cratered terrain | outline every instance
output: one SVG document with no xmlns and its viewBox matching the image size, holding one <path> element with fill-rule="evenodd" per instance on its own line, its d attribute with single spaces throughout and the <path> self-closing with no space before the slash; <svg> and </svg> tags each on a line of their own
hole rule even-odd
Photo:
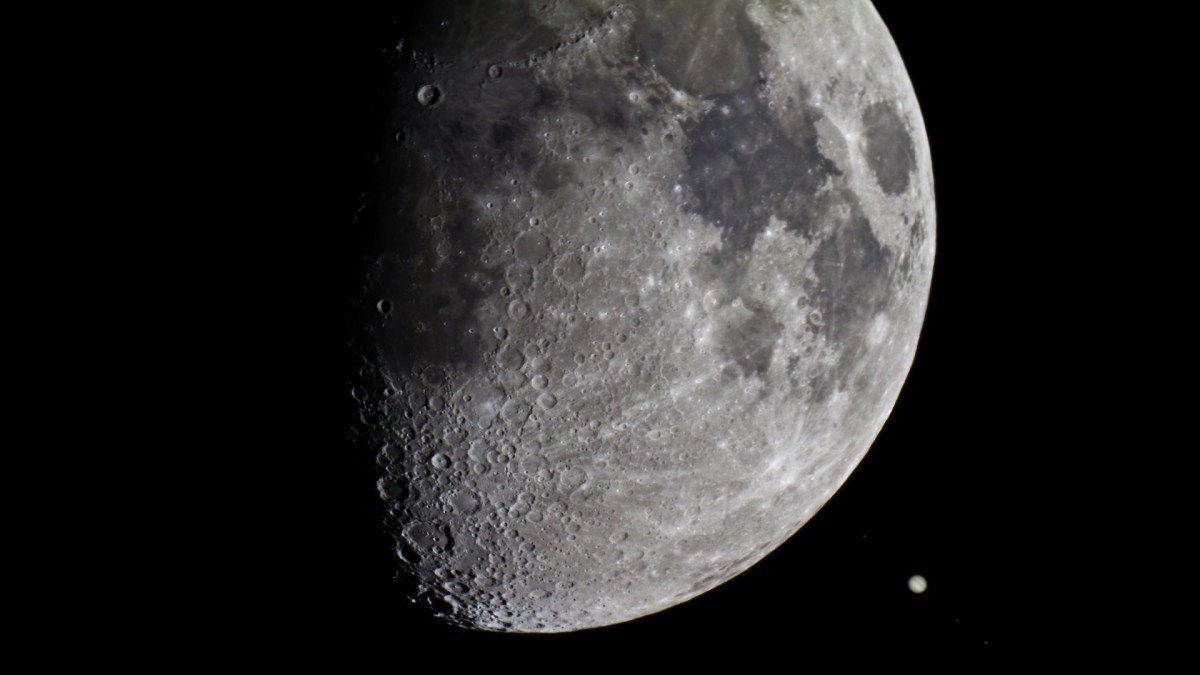
<svg viewBox="0 0 1200 675">
<path fill-rule="evenodd" d="M 562 632 L 626 621 L 684 602 L 746 570 L 797 531 L 835 492 L 867 451 L 893 407 L 913 359 L 929 292 L 934 252 L 934 199 L 928 143 L 915 95 L 890 34 L 868 0 L 631 1 L 451 0 L 422 7 L 391 55 L 395 70 L 386 145 L 379 153 L 378 190 L 365 213 L 375 224 L 364 262 L 360 316 L 357 431 L 377 454 L 378 484 L 400 571 L 418 600 L 456 625 L 497 631 Z"/>
</svg>

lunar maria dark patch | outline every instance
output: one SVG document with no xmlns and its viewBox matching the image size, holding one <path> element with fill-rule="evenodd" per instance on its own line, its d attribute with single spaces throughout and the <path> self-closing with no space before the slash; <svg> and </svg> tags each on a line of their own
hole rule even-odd
<svg viewBox="0 0 1200 675">
<path fill-rule="evenodd" d="M 753 78 L 751 47 L 743 37 L 743 8 L 739 3 L 721 2 L 696 3 L 691 0 L 659 0 L 658 2 L 636 3 L 634 7 L 638 16 L 633 33 L 640 56 L 675 86 L 697 96 L 708 96 L 731 93 L 750 84 Z M 681 12 L 693 13 L 696 18 L 689 31 L 681 31 L 677 20 Z"/>
<path fill-rule="evenodd" d="M 862 121 L 866 142 L 866 159 L 881 189 L 890 195 L 899 195 L 907 190 L 916 163 L 913 142 L 901 117 L 890 102 L 878 102 L 870 106 L 863 112 Z"/>
<path fill-rule="evenodd" d="M 693 124 L 685 125 L 684 130 L 688 139 L 686 183 L 690 190 L 691 208 L 722 229 L 724 240 L 732 250 L 748 249 L 772 215 L 801 227 L 809 224 L 805 207 L 829 177 L 840 173 L 835 165 L 820 153 L 817 147 L 812 115 L 798 115 L 809 125 L 808 142 L 801 147 L 785 134 L 759 98 L 756 86 L 716 98 L 710 111 Z"/>
</svg>

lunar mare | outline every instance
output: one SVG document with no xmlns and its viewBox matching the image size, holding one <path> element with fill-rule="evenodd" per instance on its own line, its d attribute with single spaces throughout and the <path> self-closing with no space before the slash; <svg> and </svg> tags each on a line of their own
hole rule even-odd
<svg viewBox="0 0 1200 675">
<path fill-rule="evenodd" d="M 397 44 L 389 144 L 380 155 L 375 231 L 364 272 L 357 429 L 378 453 L 379 489 L 401 569 L 416 598 L 453 623 L 471 628 L 531 632 L 568 631 L 625 621 L 678 604 L 741 573 L 792 535 L 826 502 L 864 455 L 892 409 L 911 364 L 927 302 L 934 252 L 934 200 L 928 143 L 917 102 L 896 47 L 874 8 L 866 1 L 464 1 L 430 3 Z"/>
</svg>

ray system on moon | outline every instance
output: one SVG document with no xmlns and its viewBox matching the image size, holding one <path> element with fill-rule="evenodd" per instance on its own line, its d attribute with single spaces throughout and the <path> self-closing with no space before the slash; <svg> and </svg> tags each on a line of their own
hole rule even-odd
<svg viewBox="0 0 1200 675">
<path fill-rule="evenodd" d="M 371 440 L 400 572 L 413 585 L 413 598 L 456 625 L 497 631 L 562 632 L 622 622 L 684 602 L 746 570 L 797 531 L 833 494 L 864 455 L 892 409 L 914 356 L 929 291 L 934 250 L 934 201 L 928 143 L 915 96 L 895 45 L 869 1 L 650 2 L 481 0 L 438 3 L 422 10 L 393 53 L 395 76 L 387 145 L 381 152 L 374 240 L 366 257 L 361 314 L 358 432 Z"/>
</svg>

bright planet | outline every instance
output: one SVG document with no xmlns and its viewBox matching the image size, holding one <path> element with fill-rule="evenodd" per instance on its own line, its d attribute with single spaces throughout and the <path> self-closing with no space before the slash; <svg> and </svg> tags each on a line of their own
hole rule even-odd
<svg viewBox="0 0 1200 675">
<path fill-rule="evenodd" d="M 455 625 L 492 631 L 564 632 L 627 621 L 685 602 L 748 569 L 795 533 L 840 487 L 883 427 L 909 371 L 926 308 L 934 256 L 934 194 L 928 143 L 918 103 L 897 48 L 873 6 L 865 0 L 446 0 L 419 6 L 387 57 L 394 73 L 386 132 L 364 218 L 372 224 L 360 301 L 356 434 L 370 441 L 399 574 L 412 589 L 412 599 Z"/>
</svg>

